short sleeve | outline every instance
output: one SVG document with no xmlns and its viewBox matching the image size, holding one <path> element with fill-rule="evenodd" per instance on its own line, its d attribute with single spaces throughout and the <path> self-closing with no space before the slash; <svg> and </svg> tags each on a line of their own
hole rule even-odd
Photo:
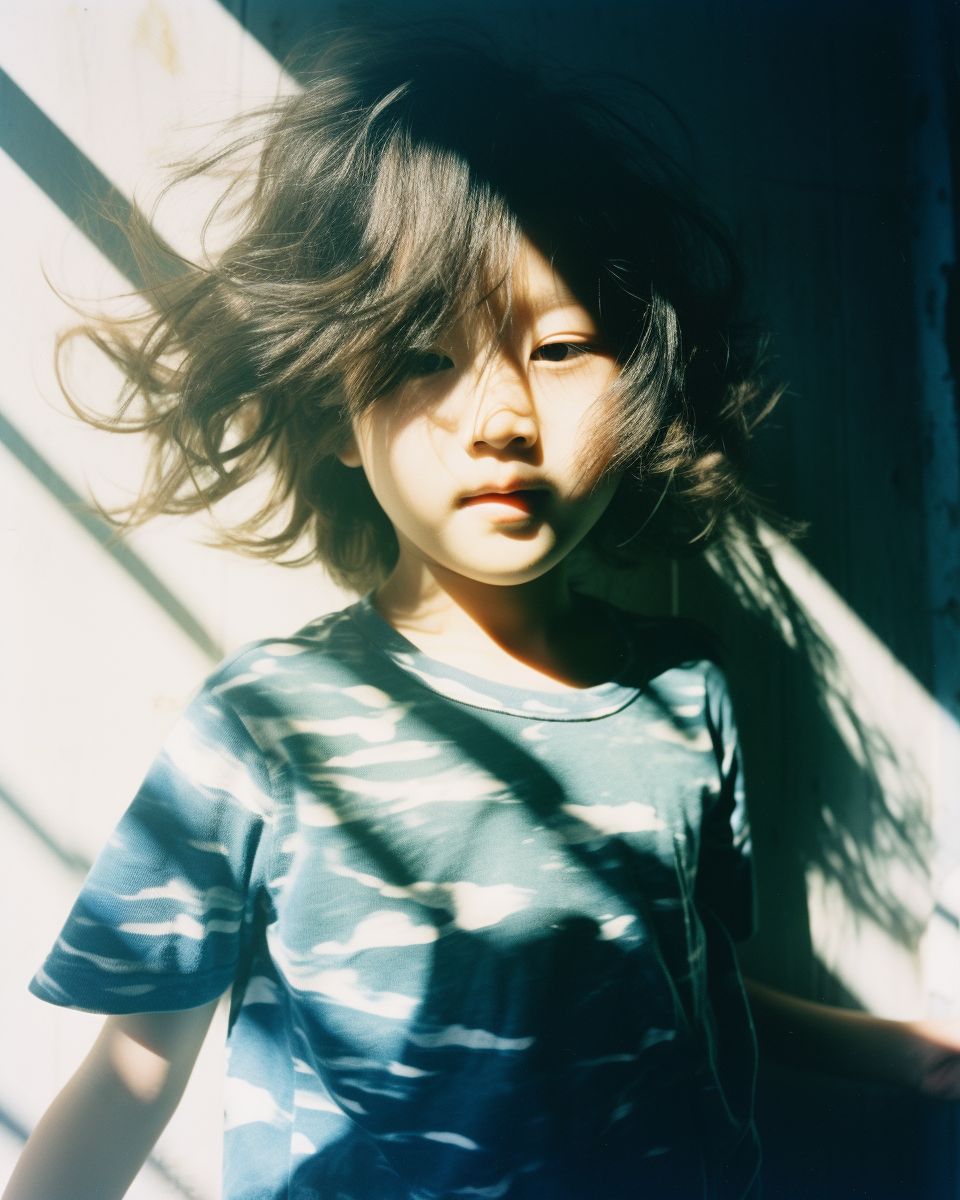
<svg viewBox="0 0 960 1200">
<path fill-rule="evenodd" d="M 755 928 L 755 906 L 751 839 L 744 784 L 741 752 L 733 710 L 725 677 L 719 667 L 711 663 L 706 669 L 706 718 L 717 765 L 716 785 L 707 792 L 703 811 L 696 897 L 699 908 L 709 910 L 719 918 L 731 936 L 737 941 L 749 939 Z"/>
<path fill-rule="evenodd" d="M 177 722 L 130 805 L 92 867 L 55 946 L 30 983 L 31 992 L 50 1003 L 105 1013 L 172 1010 L 200 1006 L 222 994 L 232 984 L 255 920 L 272 811 L 268 765 L 238 717 L 210 687 L 204 688 Z"/>
</svg>

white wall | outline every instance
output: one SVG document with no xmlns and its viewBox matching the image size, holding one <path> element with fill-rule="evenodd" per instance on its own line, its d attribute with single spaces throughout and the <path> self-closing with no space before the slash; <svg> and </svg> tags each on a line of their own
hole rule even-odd
<svg viewBox="0 0 960 1200">
<path fill-rule="evenodd" d="M 90 1043 L 101 1019 L 49 1007 L 26 993 L 27 981 L 52 943 L 76 892 L 83 871 L 59 859 L 42 834 L 79 859 L 91 859 L 129 801 L 171 722 L 213 664 L 211 658 L 164 610 L 149 591 L 80 525 L 30 468 L 35 464 L 9 431 L 0 456 L 1 659 L 2 668 L 0 786 L 14 805 L 0 805 L 0 907 L 4 931 L 0 999 L 5 1026 L 0 1064 L 0 1107 L 10 1122 L 29 1129 Z M 161 166 L 209 138 L 211 129 L 187 129 L 261 102 L 290 86 L 271 57 L 213 0 L 79 4 L 56 0 L 11 6 L 4 12 L 0 63 L 21 89 L 128 198 L 135 193 L 147 201 L 159 182 Z M 8 156 L 0 154 L 2 296 L 0 413 L 58 477 L 83 495 L 88 485 L 110 500 L 135 483 L 143 458 L 138 441 L 91 431 L 73 417 L 59 394 L 52 367 L 53 337 L 75 319 L 44 278 L 84 302 L 126 291 L 130 286 L 36 184 Z M 129 546 L 225 651 L 251 638 L 288 632 L 343 601 L 319 569 L 287 570 L 206 548 L 200 521 L 161 521 L 129 538 Z M 219 1195 L 221 1014 L 185 1101 L 156 1153 L 200 1198 Z M 185 203 L 162 210 L 160 232 L 176 247 L 189 253 L 210 196 L 195 189 Z M 85 399 L 108 408 L 119 381 L 90 355 L 76 372 Z M 131 1195 L 146 1200 L 182 1195 L 149 1165 Z M 10 1134 L 0 1140 L 0 1179 L 11 1169 L 20 1141 Z"/>
</svg>

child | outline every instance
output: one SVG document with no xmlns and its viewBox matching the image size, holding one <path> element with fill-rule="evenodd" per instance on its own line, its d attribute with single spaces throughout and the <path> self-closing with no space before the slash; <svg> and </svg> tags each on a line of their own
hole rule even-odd
<svg viewBox="0 0 960 1200">
<path fill-rule="evenodd" d="M 759 1155 L 752 1114 L 755 1037 L 730 942 L 751 932 L 749 843 L 736 732 L 723 676 L 699 633 L 679 622 L 636 618 L 573 590 L 566 567 L 579 544 L 624 562 L 654 536 L 691 540 L 750 508 L 739 474 L 750 405 L 760 397 L 750 356 L 733 336 L 738 277 L 727 245 L 640 137 L 619 148 L 602 113 L 477 53 L 387 41 L 335 43 L 303 94 L 279 106 L 266 139 L 244 229 L 216 263 L 150 288 L 158 318 L 139 340 L 123 325 L 92 333 L 130 379 L 123 410 L 154 439 L 154 471 L 132 515 L 201 509 L 268 471 L 276 483 L 260 510 L 230 537 L 251 550 L 280 556 L 308 533 L 318 559 L 364 598 L 287 636 L 246 646 L 215 670 L 176 727 L 91 873 L 56 946 L 30 986 L 44 1000 L 111 1014 L 89 1058 L 37 1128 L 6 1194 L 9 1199 L 121 1196 L 177 1103 L 219 996 L 230 991 L 224 1197 L 234 1200 L 501 1198 L 743 1197 L 755 1194 Z M 802 1032 L 823 1014 L 755 988 L 765 1009 Z M 894 1024 L 852 1018 L 862 1045 L 893 1044 Z M 901 1075 L 919 1060 L 904 1032 Z"/>
</svg>

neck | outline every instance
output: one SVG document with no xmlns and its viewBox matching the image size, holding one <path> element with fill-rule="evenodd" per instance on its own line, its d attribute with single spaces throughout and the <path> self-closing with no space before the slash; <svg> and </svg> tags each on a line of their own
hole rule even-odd
<svg viewBox="0 0 960 1200">
<path fill-rule="evenodd" d="M 376 604 L 381 613 L 429 636 L 485 636 L 508 650 L 529 641 L 542 640 L 556 624 L 570 614 L 572 600 L 562 566 L 528 583 L 509 586 L 480 583 L 438 568 L 411 570 L 399 566 L 376 593 Z"/>
<path fill-rule="evenodd" d="M 510 586 L 480 583 L 420 562 L 409 565 L 402 561 L 373 597 L 378 610 L 387 621 L 432 657 L 459 664 L 478 673 L 519 682 L 524 674 L 544 676 L 544 682 L 583 687 L 602 680 L 607 654 L 598 652 L 597 635 L 605 632 L 584 627 L 562 563 L 534 581 Z"/>
</svg>

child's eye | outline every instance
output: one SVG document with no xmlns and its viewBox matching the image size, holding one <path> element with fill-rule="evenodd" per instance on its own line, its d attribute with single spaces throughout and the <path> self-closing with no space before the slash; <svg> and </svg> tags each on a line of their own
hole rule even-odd
<svg viewBox="0 0 960 1200">
<path fill-rule="evenodd" d="M 594 352 L 596 348 L 593 344 L 582 342 L 559 341 L 546 343 L 534 350 L 531 356 L 534 360 L 555 363 L 564 363 Z"/>
<path fill-rule="evenodd" d="M 411 351 L 405 360 L 404 367 L 405 373 L 411 377 L 419 377 L 431 375 L 453 368 L 454 364 L 448 356 L 439 352 L 427 351 Z"/>
</svg>

